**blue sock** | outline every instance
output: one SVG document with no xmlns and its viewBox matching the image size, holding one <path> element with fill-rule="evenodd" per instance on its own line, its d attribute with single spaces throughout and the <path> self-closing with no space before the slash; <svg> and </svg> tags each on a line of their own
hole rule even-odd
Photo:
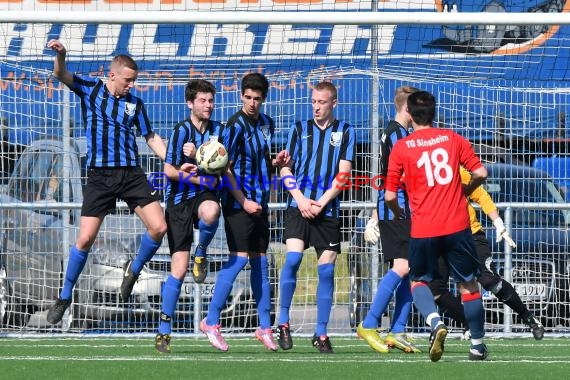
<svg viewBox="0 0 570 380">
<path fill-rule="evenodd" d="M 281 271 L 280 280 L 280 304 L 279 325 L 281 325 L 289 322 L 289 312 L 296 286 L 297 272 L 303 259 L 303 253 L 291 251 L 286 254 L 286 258 Z"/>
<path fill-rule="evenodd" d="M 183 281 L 176 278 L 171 275 L 169 275 L 166 281 L 163 286 L 162 293 L 162 313 L 169 319 L 165 319 L 161 314 L 161 318 L 158 332 L 161 334 L 171 334 L 171 319 L 174 315 L 175 310 L 180 294 Z"/>
<path fill-rule="evenodd" d="M 364 328 L 379 328 L 380 320 L 388 305 L 393 296 L 394 291 L 401 281 L 401 279 L 397 273 L 392 270 L 389 270 L 378 285 L 376 294 L 372 304 L 362 324 Z"/>
<path fill-rule="evenodd" d="M 134 260 L 131 265 L 131 269 L 135 275 L 139 274 L 144 266 L 154 255 L 160 246 L 162 241 L 157 242 L 152 239 L 147 231 L 143 235 L 141 240 L 141 244 L 137 254 Z"/>
<path fill-rule="evenodd" d="M 462 299 L 465 317 L 468 323 L 470 330 L 472 339 L 480 339 L 484 337 L 485 333 L 484 328 L 484 324 L 485 314 L 481 296 L 479 292 L 473 292 L 475 293 L 462 294 Z"/>
<path fill-rule="evenodd" d="M 60 294 L 60 298 L 66 300 L 71 300 L 72 296 L 73 289 L 76 283 L 78 278 L 82 271 L 84 267 L 88 257 L 88 252 L 80 251 L 75 245 L 70 248 L 70 254 L 66 271 L 64 281 L 63 287 Z"/>
<path fill-rule="evenodd" d="M 248 258 L 234 255 L 230 255 L 229 259 L 218 273 L 215 285 L 213 296 L 211 300 L 206 319 L 206 324 L 211 326 L 219 324 L 220 313 L 226 303 L 226 301 L 232 289 L 234 281 L 241 270 L 247 265 Z"/>
<path fill-rule="evenodd" d="M 428 325 L 433 329 L 441 322 L 441 318 L 437 311 L 437 307 L 434 300 L 433 295 L 430 289 L 426 283 L 416 283 L 412 290 L 413 301 L 416 307 Z"/>
<path fill-rule="evenodd" d="M 260 255 L 249 259 L 251 270 L 251 279 L 250 277 L 252 291 L 255 299 L 258 312 L 259 322 L 259 326 L 263 329 L 271 328 L 271 319 L 270 315 L 271 309 L 271 291 L 269 279 L 267 257 L 264 255 Z"/>
<path fill-rule="evenodd" d="M 317 266 L 318 274 L 318 282 L 316 294 L 317 302 L 317 321 L 315 334 L 318 336 L 327 336 L 327 328 L 333 303 L 334 283 L 334 275 L 335 263 L 328 263 L 326 264 L 322 264 Z"/>
<path fill-rule="evenodd" d="M 206 224 L 201 218 L 198 223 L 199 233 L 198 243 L 196 247 L 195 256 L 198 257 L 206 257 L 206 252 L 208 246 L 212 240 L 217 230 L 219 223 L 219 218 L 214 223 L 210 224 Z"/>
<path fill-rule="evenodd" d="M 407 276 L 403 277 L 400 283 L 396 289 L 394 313 L 392 320 L 391 332 L 396 333 L 403 333 L 405 330 L 413 301 L 411 291 L 410 285 L 409 276 L 405 275 Z"/>
</svg>

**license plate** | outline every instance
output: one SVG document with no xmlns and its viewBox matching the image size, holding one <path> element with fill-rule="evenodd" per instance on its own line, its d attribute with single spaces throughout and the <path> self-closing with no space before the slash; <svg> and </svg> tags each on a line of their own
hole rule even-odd
<svg viewBox="0 0 570 380">
<path fill-rule="evenodd" d="M 183 290 L 185 294 L 189 295 L 193 295 L 195 287 L 197 286 L 199 287 L 201 296 L 204 297 L 211 298 L 213 295 L 215 284 L 203 284 L 199 285 L 191 284 L 184 284 Z"/>
<path fill-rule="evenodd" d="M 521 298 L 523 300 L 546 300 L 547 296 L 547 289 L 545 284 L 513 284 L 514 288 Z"/>
</svg>

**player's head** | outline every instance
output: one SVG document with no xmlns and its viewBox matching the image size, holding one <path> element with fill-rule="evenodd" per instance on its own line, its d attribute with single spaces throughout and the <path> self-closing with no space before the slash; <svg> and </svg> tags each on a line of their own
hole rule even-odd
<svg viewBox="0 0 570 380">
<path fill-rule="evenodd" d="M 113 59 L 110 65 L 108 87 L 111 93 L 115 96 L 123 96 L 129 93 L 134 85 L 138 75 L 138 66 L 132 58 L 126 55 L 116 55 Z"/>
<path fill-rule="evenodd" d="M 185 88 L 185 98 L 188 108 L 191 109 L 192 115 L 199 120 L 209 120 L 211 116 L 214 106 L 214 96 L 216 92 L 215 86 L 209 81 L 201 79 L 195 79 L 188 82 Z"/>
<path fill-rule="evenodd" d="M 256 119 L 259 115 L 261 106 L 266 99 L 269 88 L 269 83 L 267 79 L 264 75 L 257 73 L 249 73 L 242 78 L 241 87 L 241 97 L 243 105 L 242 110 L 248 116 Z"/>
<path fill-rule="evenodd" d="M 317 84 L 312 91 L 312 99 L 313 118 L 318 124 L 327 123 L 334 119 L 334 109 L 337 104 L 337 88 L 330 82 L 324 81 Z"/>
<path fill-rule="evenodd" d="M 408 86 L 404 86 L 397 88 L 395 92 L 394 103 L 397 113 L 407 113 L 407 100 L 409 96 L 414 93 L 420 91 L 419 89 L 414 87 Z"/>
<path fill-rule="evenodd" d="M 431 93 L 424 91 L 418 91 L 408 96 L 407 103 L 408 112 L 411 116 L 414 124 L 422 126 L 429 125 L 431 126 L 435 117 L 436 102 L 435 98 Z"/>
</svg>

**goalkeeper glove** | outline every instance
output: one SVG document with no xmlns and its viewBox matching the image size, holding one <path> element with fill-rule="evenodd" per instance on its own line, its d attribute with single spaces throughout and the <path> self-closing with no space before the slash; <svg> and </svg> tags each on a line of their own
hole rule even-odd
<svg viewBox="0 0 570 380">
<path fill-rule="evenodd" d="M 507 244 L 512 248 L 516 248 L 516 244 L 512 239 L 505 227 L 504 224 L 503 220 L 499 217 L 493 221 L 493 223 L 496 229 L 496 242 L 498 243 L 502 241 L 504 239 Z"/>
<path fill-rule="evenodd" d="M 371 244 L 375 244 L 379 241 L 378 240 L 380 234 L 378 226 L 378 221 L 372 218 L 367 222 L 367 224 L 364 233 L 364 239 L 367 243 Z"/>
</svg>

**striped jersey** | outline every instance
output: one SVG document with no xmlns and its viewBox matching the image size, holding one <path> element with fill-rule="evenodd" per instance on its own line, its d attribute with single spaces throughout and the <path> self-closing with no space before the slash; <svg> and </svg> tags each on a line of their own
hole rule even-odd
<svg viewBox="0 0 570 380">
<path fill-rule="evenodd" d="M 183 152 L 183 147 L 185 143 L 193 143 L 198 148 L 207 141 L 216 140 L 223 144 L 226 148 L 231 158 L 231 147 L 236 144 L 232 141 L 232 130 L 226 130 L 221 123 L 210 120 L 207 127 L 202 134 L 192 123 L 189 118 L 178 123 L 173 130 L 168 141 L 165 162 L 173 166 L 178 167 L 185 163 L 191 163 L 196 164 L 196 160 L 186 157 Z M 191 199 L 196 196 L 204 190 L 204 186 L 190 183 L 184 177 L 181 181 L 177 181 L 170 179 L 167 185 L 165 195 L 166 201 L 168 206 L 172 206 Z"/>
<path fill-rule="evenodd" d="M 380 179 L 378 185 L 379 187 L 377 203 L 378 220 L 393 220 L 395 216 L 385 202 L 385 187 L 388 169 L 388 163 L 389 157 L 395 143 L 399 140 L 409 135 L 409 130 L 395 120 L 391 120 L 383 132 L 381 136 L 379 148 L 380 160 L 379 169 Z M 406 218 L 409 219 L 411 214 L 408 197 L 405 191 L 400 187 L 397 192 L 398 205 L 406 211 Z"/>
<path fill-rule="evenodd" d="M 143 101 L 130 93 L 121 97 L 116 97 L 111 94 L 102 80 L 97 78 L 73 75 L 73 92 L 80 97 L 82 116 L 86 131 L 87 157 L 87 166 L 91 168 L 120 167 L 131 167 L 138 166 L 138 148 L 135 141 L 136 137 L 134 127 L 143 137 L 153 132 Z"/>
<path fill-rule="evenodd" d="M 229 119 L 225 127 L 231 130 L 234 129 L 239 130 L 235 149 L 233 150 L 234 156 L 230 155 L 233 166 L 232 170 L 237 182 L 237 186 L 244 194 L 247 199 L 257 202 L 266 211 L 268 207 L 270 192 L 277 185 L 272 183 L 278 179 L 274 175 L 271 159 L 271 140 L 275 131 L 275 124 L 271 117 L 260 112 L 258 120 L 250 118 L 241 109 Z M 232 197 L 226 187 L 222 201 L 225 207 L 240 209 L 241 205 Z"/>
<path fill-rule="evenodd" d="M 354 128 L 349 124 L 343 121 L 336 120 L 323 130 L 316 125 L 312 119 L 295 123 L 290 129 L 286 148 L 290 155 L 293 162 L 293 172 L 298 188 L 306 198 L 317 200 L 331 187 L 332 182 L 339 172 L 339 164 L 341 160 L 353 161 L 355 156 L 355 135 Z M 337 197 L 327 204 L 323 212 L 324 215 L 338 217 L 340 204 L 340 199 Z M 297 207 L 296 202 L 290 194 L 287 202 L 288 206 Z"/>
</svg>

